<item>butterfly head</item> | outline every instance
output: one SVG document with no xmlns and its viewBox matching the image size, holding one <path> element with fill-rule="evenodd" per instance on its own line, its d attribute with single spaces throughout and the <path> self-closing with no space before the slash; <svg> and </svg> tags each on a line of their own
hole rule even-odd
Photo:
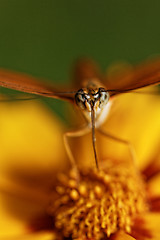
<svg viewBox="0 0 160 240">
<path fill-rule="evenodd" d="M 78 90 L 76 94 L 75 95 L 75 100 L 78 107 L 82 110 L 84 110 L 90 113 L 93 108 L 96 113 L 99 110 L 103 109 L 104 106 L 108 103 L 109 99 L 109 93 L 103 88 L 90 89 L 86 88 L 81 88 L 83 89 Z"/>
</svg>

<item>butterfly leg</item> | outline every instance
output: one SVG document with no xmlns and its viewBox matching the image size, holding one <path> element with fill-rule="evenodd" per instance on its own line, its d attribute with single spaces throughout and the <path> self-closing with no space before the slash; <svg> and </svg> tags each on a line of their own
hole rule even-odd
<svg viewBox="0 0 160 240">
<path fill-rule="evenodd" d="M 78 182 L 79 180 L 79 172 L 73 155 L 71 149 L 69 145 L 68 138 L 80 137 L 83 136 L 91 131 L 89 127 L 87 126 L 89 125 L 86 125 L 80 129 L 72 131 L 67 131 L 69 132 L 64 133 L 63 137 L 64 141 L 65 148 L 70 161 L 72 167 L 76 174 L 76 178 Z"/>
<path fill-rule="evenodd" d="M 127 146 L 129 150 L 132 161 L 133 159 L 134 166 L 136 163 L 136 158 L 137 160 L 136 153 L 134 147 L 129 141 L 119 138 L 108 133 L 101 129 L 97 129 L 99 132 L 100 133 L 106 137 L 107 137 L 113 140 L 114 141 L 120 142 L 121 143 Z"/>
</svg>

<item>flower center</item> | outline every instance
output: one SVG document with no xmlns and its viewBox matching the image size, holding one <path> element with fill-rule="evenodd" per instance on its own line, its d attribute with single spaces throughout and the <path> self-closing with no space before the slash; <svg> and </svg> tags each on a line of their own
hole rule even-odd
<svg viewBox="0 0 160 240">
<path fill-rule="evenodd" d="M 140 175 L 134 167 L 127 164 L 120 164 L 107 160 L 105 166 L 105 170 L 101 171 L 90 169 L 80 171 L 80 183 L 77 184 L 72 172 L 69 176 L 61 174 L 58 175 L 59 183 L 56 189 L 57 195 L 57 200 L 51 203 L 50 210 L 51 214 L 54 216 L 56 228 L 61 230 L 63 236 L 81 239 L 101 239 L 106 236 L 108 237 L 120 229 L 130 234 L 133 218 L 138 214 L 144 212 L 147 210 L 145 191 L 145 187 Z"/>
</svg>

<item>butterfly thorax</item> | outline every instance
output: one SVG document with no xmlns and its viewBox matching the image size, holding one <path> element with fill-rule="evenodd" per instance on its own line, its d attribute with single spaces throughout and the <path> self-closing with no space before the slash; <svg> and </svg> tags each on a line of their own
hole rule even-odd
<svg viewBox="0 0 160 240">
<path fill-rule="evenodd" d="M 91 120 L 91 111 L 93 108 L 95 115 L 96 122 L 102 114 L 106 109 L 108 104 L 109 98 L 109 94 L 105 88 L 96 81 L 97 82 L 90 80 L 92 81 L 88 81 L 86 87 L 79 89 L 75 95 L 75 100 L 76 104 L 82 112 L 89 123 Z"/>
</svg>

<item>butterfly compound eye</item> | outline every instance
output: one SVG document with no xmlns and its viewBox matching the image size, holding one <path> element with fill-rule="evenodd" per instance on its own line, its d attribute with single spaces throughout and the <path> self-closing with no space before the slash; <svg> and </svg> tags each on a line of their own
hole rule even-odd
<svg viewBox="0 0 160 240">
<path fill-rule="evenodd" d="M 99 88 L 99 107 L 103 107 L 104 106 L 108 103 L 109 99 L 109 97 L 110 97 L 108 92 L 104 89 L 103 88 Z"/>
<path fill-rule="evenodd" d="M 87 100 L 85 96 L 85 94 L 83 90 L 84 89 L 80 89 L 80 91 L 79 89 L 75 95 L 75 99 L 76 103 L 81 109 L 85 109 L 86 108 L 85 104 Z"/>
</svg>

